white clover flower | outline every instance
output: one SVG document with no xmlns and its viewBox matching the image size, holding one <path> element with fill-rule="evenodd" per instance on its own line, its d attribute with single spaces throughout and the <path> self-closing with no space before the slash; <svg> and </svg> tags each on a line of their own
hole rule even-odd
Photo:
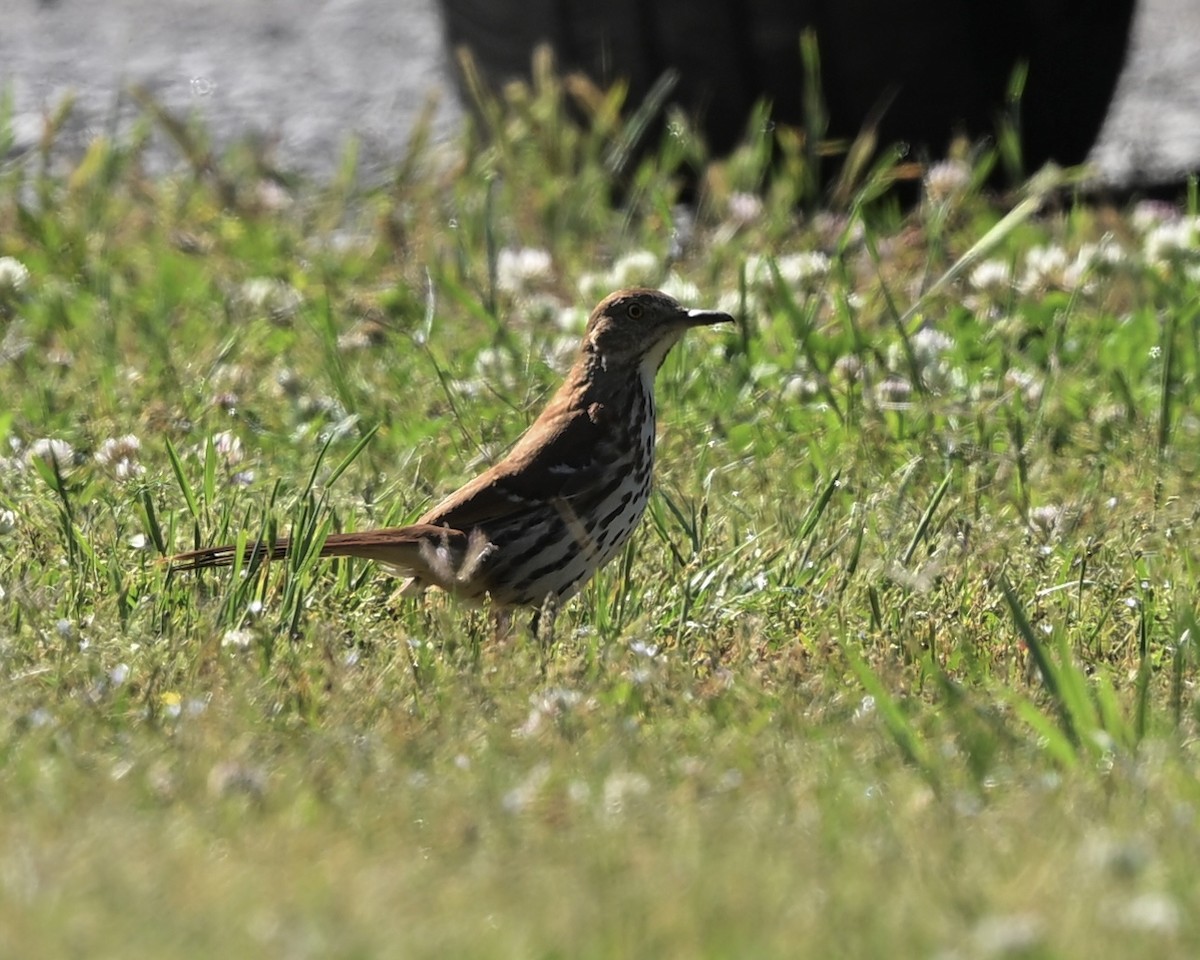
<svg viewBox="0 0 1200 960">
<path fill-rule="evenodd" d="M 516 373 L 512 353 L 508 350 L 498 347 L 488 347 L 480 351 L 475 360 L 475 370 L 477 378 L 486 384 L 497 385 L 513 385 L 516 380 Z"/>
<path fill-rule="evenodd" d="M 1181 217 L 1175 220 L 1164 222 L 1153 228 L 1146 234 L 1143 243 L 1143 255 L 1147 263 L 1153 266 L 1165 266 L 1176 260 L 1195 260 L 1200 253 L 1200 217 Z"/>
<path fill-rule="evenodd" d="M 907 404 L 911 398 L 912 386 L 906 379 L 898 376 L 891 376 L 875 385 L 873 393 L 877 402 L 884 406 L 898 406 Z"/>
<path fill-rule="evenodd" d="M 589 315 L 587 309 L 579 306 L 566 306 L 561 308 L 555 313 L 554 320 L 555 326 L 561 331 L 576 335 L 583 334 Z"/>
<path fill-rule="evenodd" d="M 255 186 L 255 192 L 258 202 L 266 209 L 272 211 L 278 211 L 286 209 L 292 206 L 294 202 L 293 196 L 279 183 L 272 179 L 262 178 Z M 336 244 L 335 249 L 343 249 L 350 244 L 345 231 L 336 231 L 330 239 Z"/>
<path fill-rule="evenodd" d="M 562 308 L 562 304 L 559 298 L 550 293 L 540 292 L 534 292 L 521 297 L 517 306 L 515 313 L 523 322 L 539 328 L 554 322 L 559 312 Z"/>
<path fill-rule="evenodd" d="M 1161 224 L 1179 219 L 1181 213 L 1177 207 L 1167 202 L 1158 200 L 1142 200 L 1135 205 L 1130 215 L 1130 222 L 1134 229 L 1144 234 Z"/>
<path fill-rule="evenodd" d="M 972 936 L 976 952 L 982 957 L 997 957 L 1031 955 L 1045 942 L 1044 923 L 1034 914 L 987 915 L 977 923 Z"/>
<path fill-rule="evenodd" d="M 968 283 L 977 292 L 993 300 L 1002 300 L 1010 294 L 1013 284 L 1011 269 L 1007 262 L 999 259 L 990 259 L 979 263 L 970 273 Z"/>
<path fill-rule="evenodd" d="M 789 287 L 798 290 L 812 290 L 830 273 L 831 261 L 827 255 L 818 251 L 803 251 L 774 258 L 774 271 L 771 265 L 771 259 L 756 255 L 747 258 L 744 266 L 747 285 L 769 290 L 774 284 L 776 270 L 781 280 Z"/>
<path fill-rule="evenodd" d="M 244 629 L 232 629 L 228 630 L 222 635 L 221 646 L 225 648 L 231 648 L 244 650 L 249 648 L 253 645 L 256 636 L 254 630 Z"/>
<path fill-rule="evenodd" d="M 514 735 L 520 738 L 528 738 L 540 731 L 548 721 L 553 721 L 578 709 L 585 709 L 594 705 L 579 692 L 570 688 L 556 687 L 530 695 L 531 711 L 522 726 L 514 730 Z"/>
<path fill-rule="evenodd" d="M 0 535 L 6 535 L 12 532 L 17 526 L 17 516 L 14 510 L 8 509 L 0 510 Z"/>
<path fill-rule="evenodd" d="M 661 267 L 658 258 L 653 252 L 646 250 L 637 250 L 625 255 L 615 262 L 610 273 L 613 288 L 636 287 L 650 287 L 657 285 L 661 271 Z"/>
<path fill-rule="evenodd" d="M 1025 272 L 1018 285 L 1023 293 L 1037 292 L 1055 288 L 1062 289 L 1071 289 L 1066 283 L 1071 262 L 1065 250 L 1058 246 L 1038 246 L 1030 249 L 1025 255 Z"/>
<path fill-rule="evenodd" d="M 140 439 L 131 433 L 121 437 L 109 438 L 103 442 L 94 457 L 99 464 L 107 469 L 120 481 L 126 481 L 144 474 L 146 469 L 138 462 L 140 447 Z"/>
<path fill-rule="evenodd" d="M 800 401 L 812 399 L 820 394 L 820 385 L 818 381 L 802 374 L 790 376 L 785 382 L 781 391 L 784 398 L 789 400 Z"/>
<path fill-rule="evenodd" d="M 358 321 L 348 330 L 339 335 L 337 342 L 339 349 L 347 351 L 365 350 L 379 346 L 385 343 L 387 339 L 387 329 L 385 325 L 369 317 Z"/>
<path fill-rule="evenodd" d="M 731 316 L 738 317 L 743 310 L 749 318 L 758 313 L 761 307 L 759 296 L 753 289 L 746 289 L 744 299 L 741 291 L 735 289 L 725 291 L 718 295 L 716 309 Z"/>
<path fill-rule="evenodd" d="M 865 227 L 860 217 L 849 218 L 843 214 L 822 211 L 814 215 L 811 222 L 821 244 L 829 249 L 843 244 L 852 245 L 859 245 L 865 236 Z"/>
<path fill-rule="evenodd" d="M 67 441 L 55 438 L 40 438 L 29 445 L 24 451 L 24 461 L 27 466 L 35 460 L 42 460 L 48 463 L 56 463 L 61 471 L 73 467 L 74 457 L 74 449 Z"/>
<path fill-rule="evenodd" d="M 963 192 L 970 183 L 971 171 L 967 164 L 959 160 L 947 160 L 932 165 L 928 168 L 923 181 L 924 188 L 927 199 L 934 204 L 939 204 Z"/>
<path fill-rule="evenodd" d="M 619 816 L 625 812 L 631 801 L 649 794 L 651 787 L 649 780 L 642 774 L 630 772 L 617 772 L 609 775 L 604 782 L 603 793 L 603 804 L 605 812 L 611 816 Z"/>
<path fill-rule="evenodd" d="M 910 345 L 921 381 L 927 388 L 936 391 L 959 389 L 965 385 L 965 374 L 959 369 L 950 365 L 944 354 L 955 344 L 953 339 L 932 327 L 924 327 L 910 338 Z M 898 343 L 888 350 L 889 364 L 893 369 L 900 369 L 909 361 Z"/>
<path fill-rule="evenodd" d="M 578 288 L 583 299 L 589 303 L 596 303 L 614 289 L 613 281 L 608 273 L 585 273 L 579 277 Z"/>
<path fill-rule="evenodd" d="M 496 272 L 496 282 L 500 291 L 513 295 L 521 295 L 554 279 L 551 254 L 543 249 L 529 248 L 514 249 L 505 247 L 497 253 Z"/>
<path fill-rule="evenodd" d="M 1128 259 L 1126 252 L 1111 236 L 1106 235 L 1098 243 L 1086 243 L 1081 245 L 1075 260 L 1075 268 L 1079 275 L 1083 276 L 1089 273 L 1109 274 Z"/>
<path fill-rule="evenodd" d="M 1016 391 L 1020 394 L 1027 405 L 1035 405 L 1040 401 L 1043 390 L 1043 381 L 1033 373 L 1015 368 L 1010 368 L 1004 375 L 1004 385 L 1008 388 Z"/>
<path fill-rule="evenodd" d="M 1124 903 L 1115 916 L 1119 924 L 1129 930 L 1172 936 L 1176 934 L 1181 923 L 1182 912 L 1177 901 L 1168 894 L 1153 892 L 1146 892 L 1135 896 Z"/>
<path fill-rule="evenodd" d="M 14 299 L 23 293 L 27 285 L 30 273 L 23 263 L 13 257 L 0 257 L 0 301 L 7 299 Z"/>
<path fill-rule="evenodd" d="M 765 256 L 755 254 L 746 258 L 743 265 L 743 272 L 747 287 L 769 288 L 773 281 L 773 275 L 770 266 L 769 259 Z"/>
<path fill-rule="evenodd" d="M 537 800 L 544 785 L 550 777 L 550 766 L 545 763 L 539 763 L 531 770 L 524 779 L 505 794 L 501 800 L 502 809 L 511 814 L 519 814 L 524 812 Z"/>
<path fill-rule="evenodd" d="M 1105 234 L 1098 242 L 1081 244 L 1078 258 L 1092 264 L 1111 264 L 1116 265 L 1124 262 L 1127 258 L 1127 253 L 1111 234 Z"/>
<path fill-rule="evenodd" d="M 240 299 L 249 308 L 275 322 L 285 321 L 297 312 L 302 302 L 301 294 L 291 285 L 278 279 L 267 277 L 259 277 L 246 280 L 240 287 Z"/>
<path fill-rule="evenodd" d="M 686 307 L 700 302 L 702 296 L 698 286 L 688 280 L 682 278 L 672 271 L 660 285 L 661 291 L 672 297 Z"/>
<path fill-rule="evenodd" d="M 923 368 L 936 362 L 944 352 L 954 346 L 954 340 L 940 331 L 932 327 L 926 326 L 917 331 L 910 339 L 910 344 L 918 362 Z"/>
<path fill-rule="evenodd" d="M 552 339 L 545 344 L 542 353 L 543 358 L 549 367 L 559 373 L 565 373 L 574 361 L 579 349 L 579 342 L 578 337 L 571 335 L 562 335 Z"/>
<path fill-rule="evenodd" d="M 1029 525 L 1032 530 L 1044 536 L 1050 536 L 1057 532 L 1064 515 L 1064 508 L 1060 505 L 1049 504 L 1032 509 L 1029 514 Z"/>
<path fill-rule="evenodd" d="M 636 640 L 630 643 L 630 650 L 637 655 L 649 659 L 653 659 L 657 657 L 661 650 L 660 645 L 644 642 L 646 641 Z"/>
<path fill-rule="evenodd" d="M 244 457 L 242 443 L 239 437 L 230 431 L 222 431 L 212 436 L 212 442 L 215 450 L 226 466 L 234 466 L 241 462 Z"/>
<path fill-rule="evenodd" d="M 729 219 L 738 226 L 746 226 L 752 224 L 760 218 L 764 209 L 762 199 L 755 194 L 744 192 L 735 192 L 729 197 L 728 206 Z"/>
<path fill-rule="evenodd" d="M 15 361 L 25 354 L 33 345 L 33 340 L 24 334 L 24 322 L 18 317 L 6 323 L 3 333 L 0 337 L 0 365 Z M 4 296 L 0 293 L 0 304 Z"/>
<path fill-rule="evenodd" d="M 785 283 L 794 288 L 811 288 L 817 286 L 829 273 L 831 266 L 830 258 L 824 253 L 817 251 L 808 251 L 781 256 L 776 261 L 777 270 Z"/>
<path fill-rule="evenodd" d="M 863 364 L 859 356 L 855 354 L 845 354 L 838 358 L 833 367 L 833 372 L 849 383 L 857 382 L 861 378 L 863 370 Z"/>
<path fill-rule="evenodd" d="M 268 784 L 267 774 L 261 767 L 235 760 L 225 760 L 217 763 L 210 769 L 206 784 L 209 794 L 214 797 L 241 795 L 260 800 L 265 795 Z M 207 702 L 192 698 L 187 705 L 189 715 L 199 715 L 207 708 Z"/>
</svg>

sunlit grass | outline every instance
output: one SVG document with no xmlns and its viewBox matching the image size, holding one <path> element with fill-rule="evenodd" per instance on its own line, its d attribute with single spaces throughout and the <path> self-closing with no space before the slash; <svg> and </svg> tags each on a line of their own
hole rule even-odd
<svg viewBox="0 0 1200 960">
<path fill-rule="evenodd" d="M 213 158 L 200 131 L 146 109 L 185 160 L 179 175 L 150 179 L 140 168 L 147 128 L 127 144 L 97 140 L 82 159 L 56 156 L 51 117 L 43 163 L 0 167 L 0 929 L 24 956 L 279 953 L 304 956 L 1194 956 L 1197 946 L 1196 586 L 1199 447 L 1200 229 L 1196 204 L 1109 206 L 1075 199 L 1072 174 L 1050 171 L 1005 195 L 982 188 L 996 155 L 963 148 L 925 173 L 923 200 L 903 211 L 881 187 L 913 173 L 896 155 L 839 179 L 830 198 L 814 195 L 803 134 L 751 119 L 744 148 L 716 162 L 683 120 L 672 117 L 659 147 L 618 119 L 619 95 L 560 81 L 541 63 L 537 87 L 483 103 L 479 123 L 436 150 L 420 134 L 388 184 L 294 184 L 248 150 Z M 485 615 L 437 596 L 409 601 L 372 564 L 297 556 L 264 572 L 170 576 L 162 555 L 199 545 L 287 534 L 315 544 L 326 532 L 406 521 L 504 452 L 557 384 L 593 300 L 623 283 L 647 283 L 738 316 L 738 330 L 697 332 L 661 370 L 658 490 L 630 549 L 560 612 L 550 648 L 524 636 L 497 647 Z"/>
</svg>

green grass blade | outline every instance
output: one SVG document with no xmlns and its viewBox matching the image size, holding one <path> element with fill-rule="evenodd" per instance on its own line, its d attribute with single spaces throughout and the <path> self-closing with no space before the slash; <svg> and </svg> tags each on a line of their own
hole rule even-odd
<svg viewBox="0 0 1200 960">
<path fill-rule="evenodd" d="M 902 565 L 907 566 L 911 561 L 919 544 L 926 536 L 933 518 L 952 481 L 953 473 L 947 473 L 932 496 L 902 557 Z"/>
<path fill-rule="evenodd" d="M 218 457 L 213 439 L 210 434 L 206 439 L 203 478 L 203 502 L 206 508 L 210 510 L 216 506 L 216 478 Z"/>
<path fill-rule="evenodd" d="M 811 505 L 799 530 L 796 535 L 796 540 L 805 540 L 815 529 L 840 484 L 840 471 L 836 471 L 827 483 L 816 501 Z"/>
<path fill-rule="evenodd" d="M 1045 645 L 1032 627 L 1022 605 L 1006 576 L 1001 573 L 999 583 L 1018 633 L 1033 658 L 1044 686 L 1058 712 L 1063 732 L 1072 744 L 1078 745 L 1079 739 L 1069 708 L 1064 698 L 1058 668 L 1051 658 Z"/>
<path fill-rule="evenodd" d="M 196 523 L 200 523 L 201 517 L 200 512 L 195 494 L 187 479 L 180 457 L 170 439 L 166 437 L 165 446 L 170 464 L 191 516 Z"/>
<path fill-rule="evenodd" d="M 142 509 L 144 525 L 157 551 L 164 555 L 168 553 L 167 544 L 162 532 L 153 500 L 148 487 L 142 487 L 139 493 L 139 503 Z"/>
<path fill-rule="evenodd" d="M 1026 196 L 979 239 L 906 310 L 899 318 L 898 326 L 905 329 L 925 304 L 974 267 L 996 247 L 1019 227 L 1031 219 L 1042 207 L 1048 198 L 1069 181 L 1061 169 L 1051 165 L 1040 171 L 1029 180 L 1025 188 Z"/>
<path fill-rule="evenodd" d="M 924 736 L 910 721 L 896 700 L 856 647 L 855 641 L 843 637 L 840 641 L 840 647 L 852 670 L 865 691 L 874 699 L 875 707 L 889 733 L 905 758 L 919 769 L 931 786 L 940 787 L 939 778 Z"/>
<path fill-rule="evenodd" d="M 333 470 L 325 483 L 326 488 L 332 487 L 359 456 L 379 430 L 380 425 L 377 423 L 369 428 L 359 439 L 351 450 Z"/>
</svg>

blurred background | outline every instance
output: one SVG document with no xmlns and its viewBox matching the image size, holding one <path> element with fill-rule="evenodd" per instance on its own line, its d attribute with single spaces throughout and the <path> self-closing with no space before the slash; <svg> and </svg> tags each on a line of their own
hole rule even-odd
<svg viewBox="0 0 1200 960">
<path fill-rule="evenodd" d="M 990 135 L 1003 109 L 1016 60 L 1029 63 L 1020 117 L 1028 169 L 1051 157 L 1070 164 L 1090 158 L 1104 181 L 1120 186 L 1175 184 L 1200 167 L 1200 4 L 1194 0 L 1016 0 L 1008 4 L 980 4 L 963 0 L 805 2 L 801 0 L 617 0 L 601 10 L 581 0 L 285 0 L 14 0 L 0 35 L 0 87 L 11 99 L 15 154 L 36 147 L 46 115 L 72 96 L 74 108 L 62 140 L 78 148 L 96 133 L 126 130 L 141 110 L 127 92 L 135 84 L 171 111 L 201 118 L 219 146 L 250 136 L 261 139 L 281 167 L 322 177 L 339 166 L 349 134 L 359 137 L 361 174 L 378 176 L 400 155 L 415 120 L 430 97 L 437 97 L 435 131 L 446 136 L 462 113 L 453 47 L 469 44 L 486 80 L 497 85 L 527 72 L 531 50 L 538 41 L 553 41 L 561 64 L 590 72 L 601 84 L 627 75 L 633 102 L 669 67 L 678 73 L 672 97 L 701 117 L 710 145 L 727 149 L 745 129 L 749 104 L 768 94 L 782 122 L 802 122 L 804 105 L 798 37 L 803 26 L 815 28 L 820 46 L 820 72 L 831 136 L 853 137 L 865 122 L 878 122 L 880 141 L 905 140 L 919 156 L 940 158 L 953 134 Z M 166 167 L 176 161 L 164 145 L 155 159 Z"/>
</svg>

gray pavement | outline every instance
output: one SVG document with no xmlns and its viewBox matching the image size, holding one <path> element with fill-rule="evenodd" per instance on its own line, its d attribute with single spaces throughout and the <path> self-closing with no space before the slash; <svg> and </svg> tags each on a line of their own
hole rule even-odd
<svg viewBox="0 0 1200 960">
<path fill-rule="evenodd" d="M 0 35 L 0 89 L 7 86 L 14 96 L 18 145 L 35 146 L 42 129 L 42 116 L 70 93 L 77 101 L 65 138 L 70 147 L 85 143 L 95 130 L 128 128 L 140 110 L 124 91 L 137 83 L 173 112 L 199 115 L 222 145 L 252 131 L 276 143 L 281 165 L 320 176 L 336 169 L 351 131 L 360 138 L 364 172 L 368 176 L 396 159 L 427 97 L 440 94 L 439 123 L 444 132 L 459 114 L 447 80 L 439 21 L 431 0 L 2 0 L 0 6 L 9 6 Z M 158 159 L 169 162 L 169 148 Z"/>
<path fill-rule="evenodd" d="M 1200 0 L 1138 0 L 1126 66 L 1091 158 L 1105 179 L 1115 183 L 1152 182 L 1175 179 L 1187 171 L 1200 171 Z"/>
<path fill-rule="evenodd" d="M 275 142 L 281 165 L 321 177 L 337 167 L 350 132 L 360 137 L 363 176 L 376 176 L 398 157 L 426 97 L 440 93 L 439 130 L 446 133 L 461 113 L 449 84 L 434 0 L 4 0 L 4 28 L 0 32 L 0 88 L 12 92 L 18 144 L 27 147 L 37 144 L 44 114 L 72 92 L 77 104 L 64 139 L 78 148 L 97 130 L 127 129 L 139 110 L 123 91 L 131 84 L 142 85 L 170 110 L 200 115 L 222 145 L 253 131 Z M 1093 157 L 1105 178 L 1115 182 L 1154 181 L 1200 168 L 1200 0 L 1139 0 L 1129 61 Z M 163 167 L 174 161 L 169 147 L 154 155 Z"/>
</svg>

